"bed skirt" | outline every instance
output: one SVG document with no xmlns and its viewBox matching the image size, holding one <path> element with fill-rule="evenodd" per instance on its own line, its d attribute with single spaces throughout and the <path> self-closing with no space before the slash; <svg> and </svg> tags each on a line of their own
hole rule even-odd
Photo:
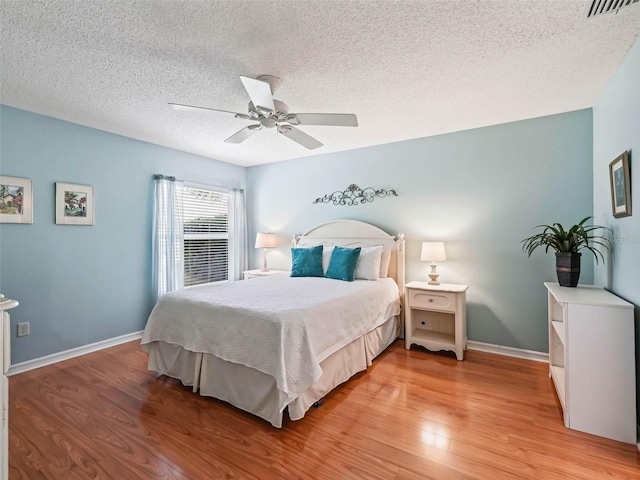
<svg viewBox="0 0 640 480">
<path fill-rule="evenodd" d="M 323 373 L 319 379 L 290 403 L 286 403 L 285 397 L 277 388 L 274 378 L 255 369 L 223 360 L 211 354 L 188 351 L 177 345 L 164 342 L 153 342 L 142 347 L 149 355 L 148 368 L 179 380 L 186 386 L 191 386 L 195 392 L 222 400 L 268 421 L 275 427 L 282 427 L 283 412 L 287 407 L 291 420 L 298 420 L 304 417 L 306 411 L 316 402 L 321 399 L 334 388 L 371 365 L 373 359 L 386 349 L 399 335 L 402 326 L 398 316 L 394 316 L 378 327 L 332 354 L 320 363 Z"/>
</svg>

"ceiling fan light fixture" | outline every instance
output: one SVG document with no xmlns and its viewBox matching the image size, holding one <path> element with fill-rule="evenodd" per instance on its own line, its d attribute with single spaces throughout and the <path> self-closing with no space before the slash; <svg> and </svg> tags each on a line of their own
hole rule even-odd
<svg viewBox="0 0 640 480">
<path fill-rule="evenodd" d="M 291 140 L 310 150 L 324 145 L 313 137 L 294 127 L 298 125 L 343 126 L 358 126 L 356 114 L 297 113 L 289 113 L 289 108 L 284 102 L 274 99 L 273 94 L 281 82 L 280 78 L 267 75 L 263 75 L 255 78 L 239 76 L 250 98 L 247 114 L 231 112 L 223 110 L 179 104 L 169 103 L 171 107 L 177 110 L 201 112 L 215 112 L 230 113 L 237 118 L 259 122 L 245 127 L 224 140 L 225 143 L 240 143 L 244 141 L 255 132 L 263 128 L 269 129 L 277 127 L 277 131 Z"/>
<path fill-rule="evenodd" d="M 277 119 L 272 117 L 264 117 L 260 119 L 260 125 L 266 128 L 272 128 L 276 126 L 277 124 Z"/>
</svg>

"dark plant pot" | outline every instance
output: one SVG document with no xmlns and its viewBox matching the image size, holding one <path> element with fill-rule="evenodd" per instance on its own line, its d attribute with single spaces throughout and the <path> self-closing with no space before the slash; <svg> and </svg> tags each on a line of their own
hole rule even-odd
<svg viewBox="0 0 640 480">
<path fill-rule="evenodd" d="M 577 286 L 580 274 L 580 264 L 581 254 L 579 253 L 565 252 L 556 252 L 556 268 L 558 281 L 560 286 L 571 287 L 575 287 Z"/>
</svg>

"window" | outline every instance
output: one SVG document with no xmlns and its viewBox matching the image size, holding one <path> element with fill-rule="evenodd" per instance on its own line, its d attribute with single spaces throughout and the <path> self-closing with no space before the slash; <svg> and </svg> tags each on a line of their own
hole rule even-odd
<svg viewBox="0 0 640 480">
<path fill-rule="evenodd" d="M 229 194 L 225 191 L 212 188 L 185 185 L 183 189 L 184 241 L 184 287 L 201 284 L 228 280 L 229 246 Z"/>
</svg>

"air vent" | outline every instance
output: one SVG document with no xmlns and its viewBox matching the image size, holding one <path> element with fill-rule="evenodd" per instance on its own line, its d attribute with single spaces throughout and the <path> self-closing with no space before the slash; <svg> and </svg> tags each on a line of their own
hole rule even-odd
<svg viewBox="0 0 640 480">
<path fill-rule="evenodd" d="M 639 2 L 640 0 L 591 0 L 587 5 L 587 13 L 586 17 L 589 18 L 602 15 L 609 13 L 617 13 L 620 9 Z"/>
</svg>

